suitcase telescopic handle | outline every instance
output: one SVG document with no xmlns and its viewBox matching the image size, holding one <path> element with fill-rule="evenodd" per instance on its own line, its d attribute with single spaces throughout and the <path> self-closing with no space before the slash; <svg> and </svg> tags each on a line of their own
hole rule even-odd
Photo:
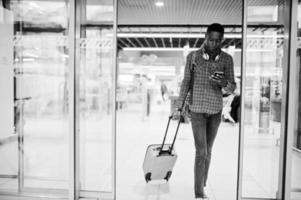
<svg viewBox="0 0 301 200">
<path fill-rule="evenodd" d="M 180 117 L 178 121 L 177 127 L 176 129 L 175 136 L 174 136 L 172 144 L 169 150 L 165 151 L 163 149 L 165 142 L 169 127 L 170 123 L 171 120 L 173 116 L 171 114 L 169 117 L 167 125 L 165 132 L 165 133 L 161 147 L 159 152 L 159 156 L 163 154 L 161 153 L 168 152 L 170 154 L 171 154 L 174 146 L 174 142 L 175 143 L 179 128 L 181 121 L 182 116 L 183 118 L 182 111 L 181 111 L 181 112 Z M 188 95 L 189 90 L 188 92 L 187 90 L 187 92 L 181 106 L 181 110 L 184 108 L 185 102 Z"/>
<path fill-rule="evenodd" d="M 181 111 L 180 118 L 178 122 L 176 132 L 171 146 L 169 150 L 167 151 L 170 155 L 171 154 L 173 149 L 174 145 L 178 132 L 182 117 L 183 117 L 182 113 L 183 111 L 187 96 L 188 96 L 189 91 L 191 91 L 191 97 L 192 99 L 193 91 L 194 77 L 195 61 L 196 53 L 193 53 L 192 55 L 192 59 L 190 69 L 190 78 L 189 87 L 186 93 L 181 106 Z M 165 143 L 166 137 L 169 127 L 170 122 L 172 118 L 172 114 L 169 118 L 165 133 L 163 141 L 160 149 L 159 154 L 160 155 L 164 152 L 166 152 L 163 149 Z"/>
</svg>

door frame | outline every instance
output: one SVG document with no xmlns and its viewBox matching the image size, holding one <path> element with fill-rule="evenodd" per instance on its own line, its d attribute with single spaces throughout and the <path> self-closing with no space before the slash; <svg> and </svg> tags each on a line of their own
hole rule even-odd
<svg viewBox="0 0 301 200">
<path fill-rule="evenodd" d="M 244 98 L 241 98 L 240 107 L 241 105 L 240 114 L 240 121 L 239 126 L 238 147 L 238 157 L 237 178 L 236 200 L 240 200 L 242 196 L 242 182 L 243 168 L 244 138 L 244 128 L 245 112 L 245 102 Z M 242 43 L 241 64 L 241 84 L 240 91 L 241 97 L 245 97 L 245 87 L 246 83 L 245 80 L 246 74 L 245 70 L 246 66 L 246 41 L 247 21 L 247 0 L 242 0 L 242 9 L 243 7 L 242 14 Z"/>
<path fill-rule="evenodd" d="M 283 188 L 282 186 L 283 191 L 282 198 L 285 199 L 290 199 L 293 191 L 291 187 L 292 169 L 292 160 L 293 148 L 294 134 L 298 128 L 298 120 L 299 98 L 299 85 L 300 61 L 298 65 L 297 59 L 301 58 L 296 56 L 297 51 L 300 47 L 298 45 L 298 38 L 297 33 L 298 29 L 297 25 L 298 19 L 298 10 L 299 4 L 298 0 L 291 0 L 290 13 L 290 21 L 289 42 L 289 69 L 287 70 L 288 82 L 287 81 L 288 87 L 287 102 L 286 106 L 287 112 L 286 119 L 287 117 L 286 137 L 286 141 L 284 149 L 284 156 L 283 160 L 284 164 L 283 171 L 284 176 L 283 181 Z M 299 190 L 296 192 L 300 192 Z"/>
</svg>

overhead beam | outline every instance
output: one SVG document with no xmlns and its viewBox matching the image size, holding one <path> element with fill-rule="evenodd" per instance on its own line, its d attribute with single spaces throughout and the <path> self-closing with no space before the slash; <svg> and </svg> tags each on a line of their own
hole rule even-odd
<svg viewBox="0 0 301 200">
<path fill-rule="evenodd" d="M 143 38 L 146 43 L 148 47 L 152 47 L 151 46 L 147 39 L 145 38 Z"/>
<path fill-rule="evenodd" d="M 126 39 L 130 45 L 132 45 L 134 47 L 138 47 L 128 38 L 126 38 Z"/>
<path fill-rule="evenodd" d="M 199 38 L 196 38 L 194 43 L 193 48 L 196 48 L 196 46 L 199 40 Z"/>
<path fill-rule="evenodd" d="M 155 45 L 155 47 L 159 47 L 158 46 L 156 41 L 153 36 L 152 39 Z"/>
<path fill-rule="evenodd" d="M 122 44 L 124 47 L 128 47 L 128 45 L 127 44 L 123 42 L 123 38 L 118 38 L 118 42 Z"/>
<path fill-rule="evenodd" d="M 163 38 L 161 36 L 160 40 L 161 39 L 162 44 L 165 49 L 166 47 L 165 42 Z"/>
<path fill-rule="evenodd" d="M 140 39 L 134 38 L 137 43 L 142 47 L 144 47 L 144 45 L 138 40 Z"/>
<path fill-rule="evenodd" d="M 230 44 L 236 39 L 232 39 L 224 45 L 224 48 L 228 48 L 226 47 L 230 46 Z"/>
</svg>

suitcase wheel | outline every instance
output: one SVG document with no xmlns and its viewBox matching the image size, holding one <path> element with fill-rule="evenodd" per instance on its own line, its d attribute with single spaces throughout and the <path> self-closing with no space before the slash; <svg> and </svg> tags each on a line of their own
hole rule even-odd
<svg viewBox="0 0 301 200">
<path fill-rule="evenodd" d="M 172 173 L 172 171 L 168 171 L 165 178 L 163 178 L 167 181 L 168 181 Z"/>
<path fill-rule="evenodd" d="M 149 182 L 151 179 L 151 173 L 150 172 L 146 174 L 145 177 L 146 182 Z"/>
</svg>

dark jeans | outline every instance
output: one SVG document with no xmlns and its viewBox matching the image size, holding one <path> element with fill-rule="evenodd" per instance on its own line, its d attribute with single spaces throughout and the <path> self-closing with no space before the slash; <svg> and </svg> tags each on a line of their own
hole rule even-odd
<svg viewBox="0 0 301 200">
<path fill-rule="evenodd" d="M 195 187 L 195 197 L 200 198 L 204 196 L 204 188 L 206 184 L 208 173 L 211 157 L 212 148 L 221 120 L 221 112 L 214 114 L 199 113 L 191 112 L 191 120 L 194 139 L 196 152 L 195 150 L 194 180 L 196 182 L 194 183 Z"/>
</svg>

